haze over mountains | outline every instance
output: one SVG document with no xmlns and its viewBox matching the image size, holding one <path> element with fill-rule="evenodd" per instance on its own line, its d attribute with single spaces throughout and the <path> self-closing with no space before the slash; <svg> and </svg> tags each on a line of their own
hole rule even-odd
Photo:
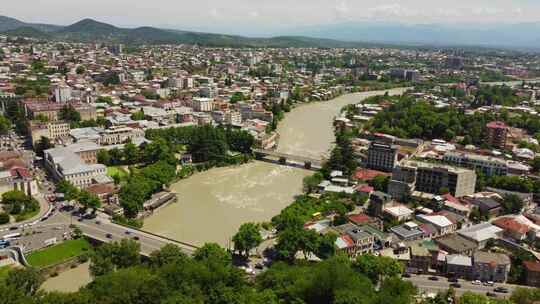
<svg viewBox="0 0 540 304">
<path fill-rule="evenodd" d="M 225 46 L 238 47 L 247 46 L 262 47 L 359 47 L 377 44 L 391 44 L 437 46 L 470 46 L 501 47 L 519 49 L 540 49 L 540 23 L 507 24 L 495 25 L 462 25 L 456 26 L 432 24 L 428 25 L 408 25 L 396 23 L 345 23 L 315 26 L 299 28 L 279 32 L 280 36 L 265 38 L 257 38 L 235 35 L 216 34 L 149 27 L 123 28 L 90 19 L 85 19 L 67 26 L 33 23 L 27 23 L 10 17 L 0 16 L 0 32 L 8 35 L 50 39 L 60 39 L 85 42 L 98 41 L 106 41 L 124 43 L 141 43 L 156 44 L 160 43 L 175 44 L 198 44 L 208 46 Z"/>
</svg>

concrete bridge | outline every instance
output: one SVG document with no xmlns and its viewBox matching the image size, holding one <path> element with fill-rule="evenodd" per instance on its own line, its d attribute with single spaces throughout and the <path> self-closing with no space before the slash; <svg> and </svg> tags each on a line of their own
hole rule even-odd
<svg viewBox="0 0 540 304">
<path fill-rule="evenodd" d="M 84 221 L 76 224 L 88 239 L 101 243 L 108 243 L 122 240 L 123 239 L 132 239 L 137 241 L 141 246 L 140 251 L 141 255 L 148 256 L 153 252 L 160 249 L 168 244 L 172 244 L 181 248 L 183 252 L 191 256 L 198 247 L 192 244 L 182 242 L 146 231 L 120 225 L 110 222 L 103 221 L 99 224 L 93 221 Z"/>
<path fill-rule="evenodd" d="M 276 160 L 283 165 L 299 163 L 303 165 L 305 169 L 313 170 L 317 170 L 322 168 L 323 163 L 323 159 L 317 159 L 309 157 L 283 153 L 271 150 L 258 149 L 254 149 L 253 151 L 255 155 L 258 160 L 268 159 L 272 159 Z"/>
</svg>

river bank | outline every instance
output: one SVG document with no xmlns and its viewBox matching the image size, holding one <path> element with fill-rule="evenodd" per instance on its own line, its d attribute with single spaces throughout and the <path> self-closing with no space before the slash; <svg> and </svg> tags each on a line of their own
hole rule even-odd
<svg viewBox="0 0 540 304">
<path fill-rule="evenodd" d="M 225 247 L 230 246 L 230 239 L 243 222 L 264 222 L 269 220 L 292 202 L 295 196 L 302 193 L 302 182 L 304 177 L 312 174 L 312 172 L 299 168 L 288 167 L 256 161 L 239 166 L 216 168 L 195 174 L 170 186 L 171 190 L 178 195 L 178 203 L 161 208 L 145 219 L 144 230 L 197 245 L 202 245 L 207 242 L 216 242 Z M 407 89 L 402 88 L 389 90 L 354 93 L 343 95 L 332 100 L 298 105 L 291 110 L 280 123 L 277 130 L 280 135 L 280 141 L 276 151 L 315 157 L 323 156 L 332 148 L 334 140 L 333 120 L 340 112 L 342 107 L 348 104 L 357 103 L 366 98 L 386 93 L 395 94 L 402 94 Z"/>
</svg>

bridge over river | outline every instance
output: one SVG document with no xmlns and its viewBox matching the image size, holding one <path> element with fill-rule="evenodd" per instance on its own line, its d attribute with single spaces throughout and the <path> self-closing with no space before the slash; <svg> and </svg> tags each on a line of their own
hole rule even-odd
<svg viewBox="0 0 540 304">
<path fill-rule="evenodd" d="M 304 168 L 310 170 L 316 170 L 321 169 L 323 164 L 323 160 L 310 157 L 303 156 L 280 152 L 272 150 L 254 149 L 253 151 L 255 155 L 258 160 L 270 159 L 277 160 L 279 163 L 284 165 L 289 164 L 303 164 Z"/>
</svg>

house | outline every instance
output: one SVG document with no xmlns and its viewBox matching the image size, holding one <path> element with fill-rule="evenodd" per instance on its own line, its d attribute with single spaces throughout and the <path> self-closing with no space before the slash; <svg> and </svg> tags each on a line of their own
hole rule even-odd
<svg viewBox="0 0 540 304">
<path fill-rule="evenodd" d="M 478 249 L 483 249 L 489 240 L 498 238 L 502 236 L 503 229 L 486 222 L 462 229 L 457 232 L 459 235 L 476 243 Z"/>
<path fill-rule="evenodd" d="M 432 255 L 428 248 L 422 245 L 422 243 L 417 243 L 410 246 L 410 260 L 409 265 L 410 272 L 419 273 L 427 273 L 432 263 Z"/>
<path fill-rule="evenodd" d="M 510 271 L 511 263 L 510 258 L 506 255 L 501 253 L 497 253 L 481 251 L 476 251 L 473 256 L 473 273 L 474 279 L 482 281 L 506 282 L 508 275 Z"/>
<path fill-rule="evenodd" d="M 363 213 L 359 213 L 357 214 L 352 214 L 348 215 L 348 217 L 349 221 L 359 226 L 370 225 L 376 228 L 381 229 L 382 229 L 382 222 L 379 218 L 373 217 L 371 217 Z"/>
<path fill-rule="evenodd" d="M 397 226 L 390 228 L 390 231 L 396 235 L 399 239 L 403 241 L 407 241 L 418 240 L 424 238 L 424 232 L 416 223 L 412 222 L 407 222 L 407 223 Z"/>
<path fill-rule="evenodd" d="M 347 235 L 353 242 L 353 246 L 352 250 L 347 249 L 349 256 L 354 257 L 361 254 L 371 253 L 373 252 L 374 236 L 361 228 L 353 224 L 349 223 L 335 227 L 333 228 L 338 231 L 340 235 Z"/>
<path fill-rule="evenodd" d="M 515 219 L 511 217 L 503 217 L 493 221 L 494 225 L 504 230 L 504 236 L 519 241 L 525 240 L 529 231 L 529 227 L 525 224 L 521 223 Z"/>
<path fill-rule="evenodd" d="M 471 257 L 464 255 L 456 254 L 451 255 L 446 255 L 446 274 L 450 277 L 460 278 L 469 280 L 468 279 L 472 278 L 472 261 Z"/>
<path fill-rule="evenodd" d="M 480 212 L 484 214 L 488 214 L 493 217 L 498 216 L 502 208 L 500 203 L 498 201 L 491 197 L 479 197 L 471 200 L 471 203 L 479 208 Z"/>
<path fill-rule="evenodd" d="M 455 232 L 457 228 L 457 224 L 448 219 L 446 216 L 442 215 L 417 215 L 416 218 L 420 221 L 431 224 L 436 228 L 439 236 L 440 236 Z"/>
<path fill-rule="evenodd" d="M 396 206 L 384 208 L 384 214 L 390 217 L 391 218 L 396 220 L 400 222 L 407 220 L 411 218 L 414 211 L 408 208 L 403 205 L 398 205 Z"/>
<path fill-rule="evenodd" d="M 526 285 L 536 287 L 540 287 L 540 262 L 534 261 L 524 261 L 523 264 L 526 274 Z"/>
<path fill-rule="evenodd" d="M 447 235 L 437 239 L 435 241 L 439 246 L 443 250 L 448 252 L 452 254 L 464 254 L 469 255 L 473 253 L 477 248 L 476 243 L 465 238 L 459 235 L 451 234 L 452 235 Z"/>
</svg>

